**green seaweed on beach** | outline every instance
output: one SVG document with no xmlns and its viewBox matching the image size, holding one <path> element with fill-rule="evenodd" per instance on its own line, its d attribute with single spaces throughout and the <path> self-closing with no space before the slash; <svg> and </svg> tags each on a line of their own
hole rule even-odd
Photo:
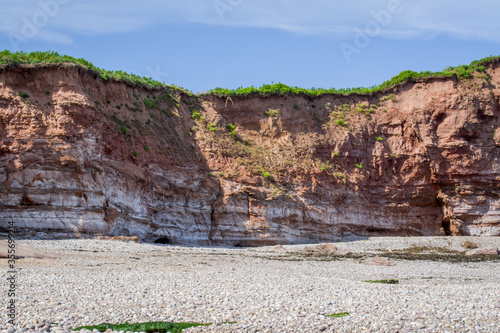
<svg viewBox="0 0 500 333">
<path fill-rule="evenodd" d="M 339 312 L 341 313 L 336 313 L 328 315 L 325 316 L 327 317 L 331 317 L 338 318 L 347 316 L 351 315 L 347 312 Z"/>
<path fill-rule="evenodd" d="M 82 329 L 92 330 L 96 329 L 102 332 L 106 331 L 108 329 L 115 331 L 125 331 L 153 333 L 164 333 L 168 332 L 175 333 L 181 333 L 185 329 L 192 327 L 201 326 L 207 326 L 212 324 L 204 324 L 191 322 L 187 323 L 158 322 L 146 322 L 144 323 L 137 323 L 131 324 L 127 323 L 121 324 L 115 324 L 103 323 L 98 325 L 90 326 L 82 326 L 74 329 L 74 331 L 79 331 Z"/>
<path fill-rule="evenodd" d="M 371 283 L 375 283 L 390 284 L 399 284 L 399 281 L 396 279 L 384 279 L 380 280 L 369 280 L 365 282 Z"/>
</svg>

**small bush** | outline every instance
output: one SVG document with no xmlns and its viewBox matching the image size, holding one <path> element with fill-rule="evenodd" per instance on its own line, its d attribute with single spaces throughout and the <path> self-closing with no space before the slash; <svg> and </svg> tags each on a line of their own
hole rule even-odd
<svg viewBox="0 0 500 333">
<path fill-rule="evenodd" d="M 351 105 L 349 103 L 346 103 L 342 104 L 339 108 L 338 107 L 339 111 L 343 112 L 347 112 L 347 113 L 351 111 Z"/>
<path fill-rule="evenodd" d="M 339 156 L 339 152 L 333 152 L 333 156 L 336 156 L 334 157 Z"/>
<path fill-rule="evenodd" d="M 191 118 L 195 120 L 200 120 L 201 116 L 201 115 L 198 111 L 194 111 L 193 113 L 192 111 Z"/>
<path fill-rule="evenodd" d="M 150 99 L 148 98 L 144 98 L 143 100 L 144 104 L 146 107 L 147 108 L 153 108 L 154 106 L 154 102 Z"/>
<path fill-rule="evenodd" d="M 128 128 L 122 125 L 121 127 L 120 125 L 120 129 L 121 131 L 124 135 L 128 135 L 127 134 L 129 130 Z"/>
<path fill-rule="evenodd" d="M 271 117 L 276 117 L 281 114 L 281 110 L 279 109 L 268 109 L 265 113 L 266 116 Z"/>
<path fill-rule="evenodd" d="M 326 109 L 330 109 L 331 105 L 330 101 L 329 103 L 328 101 L 326 104 L 325 102 L 325 107 Z"/>
<path fill-rule="evenodd" d="M 216 125 L 212 123 L 208 123 L 207 126 L 210 132 L 215 132 L 216 130 Z"/>
<path fill-rule="evenodd" d="M 363 167 L 363 166 L 362 162 L 359 163 L 354 165 L 355 167 L 361 170 Z"/>
<path fill-rule="evenodd" d="M 379 136 L 380 137 L 376 137 L 375 140 L 378 141 L 383 141 L 383 137 Z"/>
<path fill-rule="evenodd" d="M 235 131 L 236 126 L 233 125 L 229 123 L 228 125 L 227 123 L 227 129 L 231 132 Z"/>
<path fill-rule="evenodd" d="M 28 93 L 24 92 L 21 92 L 17 93 L 18 96 L 22 98 L 28 98 L 30 95 Z"/>
<path fill-rule="evenodd" d="M 263 173 L 261 173 L 263 177 L 267 179 L 267 178 L 271 176 L 271 174 L 267 172 L 263 171 L 261 172 Z"/>
<path fill-rule="evenodd" d="M 384 97 L 380 99 L 380 102 L 384 102 L 388 100 L 390 100 L 394 103 L 398 102 L 397 101 L 396 96 L 394 94 L 390 94 L 390 95 Z"/>
<path fill-rule="evenodd" d="M 143 148 L 145 151 L 150 151 L 150 147 L 146 145 L 144 145 Z"/>
<path fill-rule="evenodd" d="M 335 123 L 340 126 L 345 127 L 346 125 L 345 121 L 342 119 L 337 119 Z"/>
<path fill-rule="evenodd" d="M 137 157 L 140 155 L 140 152 L 136 151 L 133 151 L 134 156 Z"/>
<path fill-rule="evenodd" d="M 366 110 L 366 106 L 367 108 L 366 104 L 362 103 L 360 103 L 356 105 L 356 109 L 354 109 L 358 112 L 363 112 L 363 114 Z"/>
<path fill-rule="evenodd" d="M 295 110 L 299 110 L 300 109 L 298 104 L 295 104 L 294 107 Z"/>
</svg>

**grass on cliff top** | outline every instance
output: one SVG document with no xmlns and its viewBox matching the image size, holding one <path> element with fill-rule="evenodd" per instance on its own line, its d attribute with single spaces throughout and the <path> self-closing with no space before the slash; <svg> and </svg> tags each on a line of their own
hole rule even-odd
<svg viewBox="0 0 500 333">
<path fill-rule="evenodd" d="M 104 332 L 108 329 L 112 329 L 114 331 L 125 331 L 153 333 L 157 332 L 160 333 L 168 332 L 175 333 L 181 333 L 185 329 L 192 327 L 201 326 L 207 326 L 211 324 L 189 323 L 182 323 L 160 322 L 145 322 L 147 323 L 123 324 L 116 324 L 103 323 L 99 325 L 91 326 L 82 326 L 74 329 L 75 331 L 79 331 L 82 329 L 87 329 L 91 331 L 94 329 Z"/>
<path fill-rule="evenodd" d="M 468 65 L 463 65 L 455 67 L 448 67 L 440 72 L 416 72 L 408 70 L 403 72 L 382 84 L 369 87 L 343 88 L 339 89 L 333 88 L 328 89 L 322 88 L 314 88 L 308 89 L 288 86 L 282 83 L 265 84 L 260 87 L 240 87 L 235 89 L 216 88 L 200 95 L 210 94 L 221 96 L 227 96 L 248 95 L 254 93 L 261 95 L 275 95 L 304 94 L 314 96 L 329 94 L 348 94 L 371 93 L 381 91 L 409 80 L 414 80 L 420 78 L 445 77 L 452 77 L 456 75 L 458 78 L 467 79 L 473 78 L 475 72 L 486 73 L 485 65 L 500 60 L 500 56 L 491 56 L 473 62 Z M 29 53 L 23 52 L 12 52 L 5 50 L 0 52 L 0 65 L 14 64 L 73 63 L 78 64 L 87 69 L 98 72 L 103 79 L 115 79 L 129 82 L 142 84 L 151 87 L 168 87 L 163 83 L 159 82 L 147 77 L 143 77 L 121 71 L 109 71 L 97 67 L 87 60 L 59 54 L 53 51 L 47 51 L 45 52 L 37 51 Z M 172 84 L 171 87 L 183 90 L 190 93 L 190 91 Z"/>
<path fill-rule="evenodd" d="M 253 86 L 249 87 L 240 87 L 236 89 L 215 88 L 204 94 L 211 94 L 223 96 L 248 95 L 253 93 L 257 93 L 261 95 L 268 95 L 279 94 L 283 95 L 292 94 L 303 94 L 315 96 L 327 94 L 342 94 L 371 93 L 381 91 L 407 81 L 421 78 L 444 77 L 451 77 L 456 76 L 462 79 L 469 79 L 473 78 L 475 72 L 486 73 L 485 65 L 492 62 L 500 60 L 500 56 L 491 56 L 473 62 L 468 65 L 463 65 L 455 67 L 448 67 L 440 72 L 432 72 L 428 71 L 420 72 L 416 72 L 409 70 L 401 72 L 400 74 L 381 84 L 370 87 L 342 88 L 338 89 L 332 88 L 328 89 L 320 88 L 314 88 L 308 89 L 288 86 L 282 83 L 265 84 L 258 88 Z"/>
<path fill-rule="evenodd" d="M 98 72 L 103 80 L 114 79 L 129 82 L 135 84 L 142 84 L 151 87 L 168 87 L 166 84 L 156 81 L 151 78 L 140 76 L 121 71 L 111 71 L 100 68 L 88 61 L 82 58 L 76 58 L 58 53 L 53 51 L 44 51 L 46 52 L 37 51 L 28 53 L 20 51 L 21 52 L 12 52 L 5 50 L 0 52 L 0 65 L 6 65 L 10 64 L 14 65 L 23 64 L 44 64 L 67 63 L 73 63 L 81 66 L 88 70 L 92 70 Z M 168 85 L 171 87 L 189 92 L 188 90 L 174 85 Z"/>
</svg>

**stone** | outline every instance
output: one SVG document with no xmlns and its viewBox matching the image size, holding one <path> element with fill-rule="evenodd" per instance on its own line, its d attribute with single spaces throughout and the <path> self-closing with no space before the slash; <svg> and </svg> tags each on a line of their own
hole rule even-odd
<svg viewBox="0 0 500 333">
<path fill-rule="evenodd" d="M 477 249 L 473 249 L 466 252 L 466 255 L 497 255 L 499 254 L 499 250 L 496 248 L 475 248 Z"/>
<path fill-rule="evenodd" d="M 334 245 L 330 243 L 324 243 L 326 244 L 321 244 L 316 246 L 314 249 L 317 253 L 325 255 L 331 255 L 336 253 L 337 249 L 338 248 Z"/>
<path fill-rule="evenodd" d="M 337 250 L 335 254 L 340 256 L 344 256 L 351 255 L 352 253 L 351 251 L 345 248 L 341 248 L 337 249 Z"/>
<path fill-rule="evenodd" d="M 279 244 L 275 246 L 270 250 L 277 253 L 287 253 L 287 250 L 281 245 Z"/>
<path fill-rule="evenodd" d="M 394 266 L 394 262 L 387 258 L 383 257 L 372 257 L 374 258 L 370 258 L 363 261 L 361 262 L 365 265 L 369 265 L 388 266 Z"/>
</svg>

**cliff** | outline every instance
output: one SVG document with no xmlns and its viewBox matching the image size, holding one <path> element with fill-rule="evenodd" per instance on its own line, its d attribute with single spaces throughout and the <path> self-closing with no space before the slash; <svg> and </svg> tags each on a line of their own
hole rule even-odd
<svg viewBox="0 0 500 333">
<path fill-rule="evenodd" d="M 306 94 L 284 94 L 229 96 L 210 94 L 197 96 L 176 88 L 151 87 L 117 80 L 104 80 L 97 73 L 74 64 L 59 64 L 3 66 L 0 75 L 0 228 L 6 228 L 9 220 L 25 232 L 65 233 L 75 237 L 82 233 L 134 236 L 150 241 L 191 244 L 244 246 L 253 245 L 328 241 L 344 235 L 500 235 L 500 107 L 500 64 L 492 61 L 486 67 L 486 72 L 469 79 L 438 77 L 408 81 L 383 91 L 366 94 L 326 94 L 314 97 Z"/>
</svg>

